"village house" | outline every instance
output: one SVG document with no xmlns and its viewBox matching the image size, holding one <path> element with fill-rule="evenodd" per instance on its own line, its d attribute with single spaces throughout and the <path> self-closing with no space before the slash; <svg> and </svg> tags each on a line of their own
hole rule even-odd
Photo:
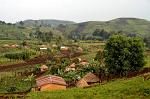
<svg viewBox="0 0 150 99">
<path fill-rule="evenodd" d="M 65 81 L 62 77 L 51 75 L 45 75 L 47 76 L 43 76 L 36 79 L 36 83 L 38 90 L 38 91 L 42 91 L 55 90 L 65 90 L 67 85 Z"/>
<path fill-rule="evenodd" d="M 54 45 L 53 43 L 52 48 L 57 48 L 58 47 L 55 43 Z"/>
<path fill-rule="evenodd" d="M 71 71 L 75 71 L 76 65 L 77 64 L 73 63 L 71 65 L 66 67 L 65 72 Z"/>
<path fill-rule="evenodd" d="M 46 65 L 42 65 L 40 68 L 40 71 L 43 72 L 48 70 L 48 67 Z"/>
<path fill-rule="evenodd" d="M 81 58 L 77 58 L 80 63 L 82 59 Z"/>
<path fill-rule="evenodd" d="M 16 44 L 13 44 L 12 46 L 11 44 L 11 48 L 16 48 L 20 46 Z"/>
<path fill-rule="evenodd" d="M 83 49 L 80 47 L 78 47 L 77 50 L 77 52 L 82 53 L 83 53 Z"/>
<path fill-rule="evenodd" d="M 40 48 L 40 50 L 47 50 L 48 49 L 46 45 L 41 45 Z"/>
<path fill-rule="evenodd" d="M 61 53 L 65 54 L 69 52 L 69 47 L 65 46 L 61 46 L 60 49 Z"/>
<path fill-rule="evenodd" d="M 40 48 L 40 50 L 47 50 L 47 48 Z"/>
<path fill-rule="evenodd" d="M 87 62 L 80 62 L 80 65 L 86 66 L 90 64 Z"/>
<path fill-rule="evenodd" d="M 91 85 L 95 83 L 99 83 L 100 81 L 99 77 L 94 74 L 90 72 L 91 73 L 88 73 L 76 83 L 76 86 L 79 87 L 86 87 Z"/>
</svg>

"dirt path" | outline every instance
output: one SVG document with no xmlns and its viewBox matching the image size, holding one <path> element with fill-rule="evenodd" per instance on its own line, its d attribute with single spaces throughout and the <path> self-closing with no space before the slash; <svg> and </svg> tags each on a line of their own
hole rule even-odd
<svg viewBox="0 0 150 99">
<path fill-rule="evenodd" d="M 47 62 L 45 61 L 49 59 L 49 60 L 52 59 L 52 56 L 45 55 L 41 55 L 37 57 L 26 61 L 25 63 L 21 63 L 9 65 L 4 66 L 0 66 L 0 72 L 5 71 L 16 68 L 28 66 L 26 65 L 33 65 L 43 63 Z"/>
</svg>

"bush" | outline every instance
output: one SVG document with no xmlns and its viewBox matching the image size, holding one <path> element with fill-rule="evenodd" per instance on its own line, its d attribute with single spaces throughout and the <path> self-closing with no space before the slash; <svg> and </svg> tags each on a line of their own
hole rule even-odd
<svg viewBox="0 0 150 99">
<path fill-rule="evenodd" d="M 0 80 L 1 84 L 0 85 L 0 90 L 1 88 L 0 92 L 2 93 L 6 93 L 19 92 L 25 92 L 31 89 L 33 87 L 31 86 L 35 84 L 35 79 L 34 79 L 30 81 L 25 81 L 26 77 L 22 76 L 23 77 L 15 76 L 5 76 L 7 77 L 2 77 Z"/>
<path fill-rule="evenodd" d="M 121 76 L 125 75 L 130 71 L 137 71 L 141 69 L 144 65 L 144 53 L 143 55 L 144 49 L 144 44 L 142 40 L 140 38 L 136 37 L 128 37 L 124 35 L 114 35 L 108 40 L 106 44 L 104 53 L 105 55 L 105 62 L 107 66 L 108 70 L 109 73 L 118 75 L 119 74 Z"/>
<path fill-rule="evenodd" d="M 12 59 L 25 60 L 30 58 L 30 56 L 35 54 L 35 52 L 30 52 L 26 51 L 24 52 L 18 52 L 12 53 L 8 53 L 4 55 L 6 58 Z"/>
<path fill-rule="evenodd" d="M 102 49 L 101 48 L 98 52 L 97 50 L 97 53 L 94 59 L 96 61 L 100 62 L 100 64 L 104 66 L 104 53 Z"/>
</svg>

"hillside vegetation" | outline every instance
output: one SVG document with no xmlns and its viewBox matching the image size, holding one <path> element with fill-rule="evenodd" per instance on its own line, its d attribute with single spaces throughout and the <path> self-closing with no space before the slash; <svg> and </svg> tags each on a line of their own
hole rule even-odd
<svg viewBox="0 0 150 99">
<path fill-rule="evenodd" d="M 59 35 L 63 35 L 64 37 L 68 37 L 68 35 L 72 35 L 77 36 L 82 35 L 82 37 L 86 37 L 87 36 L 91 37 L 94 32 L 96 29 L 105 30 L 105 31 L 111 33 L 109 34 L 121 32 L 127 34 L 134 34 L 146 37 L 149 36 L 150 28 L 150 21 L 144 20 L 145 19 L 129 18 L 119 18 L 117 19 L 116 19 L 108 21 L 91 21 L 80 23 L 76 23 L 71 21 L 55 20 L 27 20 L 18 22 L 14 24 L 9 24 L 1 23 L 0 21 L 0 39 L 29 39 L 30 37 L 29 38 L 30 33 L 31 33 L 35 32 L 36 28 L 36 27 L 40 27 L 41 31 L 48 32 L 52 31 L 53 33 L 54 34 Z"/>
<path fill-rule="evenodd" d="M 146 20 L 142 19 L 132 18 L 120 18 L 116 19 L 108 21 L 93 21 L 85 22 L 77 24 L 69 25 L 66 27 L 66 32 L 71 32 L 71 31 L 83 33 L 92 33 L 97 29 L 103 29 L 110 32 L 115 32 L 122 31 L 126 33 L 131 33 L 146 34 L 146 35 L 149 34 L 150 28 L 150 22 Z"/>
<path fill-rule="evenodd" d="M 75 24 L 75 22 L 71 21 L 60 20 L 56 20 L 52 19 L 54 20 L 50 19 L 52 20 L 48 19 L 50 20 L 46 19 L 48 20 L 28 20 L 22 21 L 24 26 L 26 27 L 30 27 L 41 26 L 48 26 L 55 27 L 61 24 L 64 25 L 71 24 Z M 18 25 L 20 25 L 20 22 L 15 23 Z"/>
</svg>

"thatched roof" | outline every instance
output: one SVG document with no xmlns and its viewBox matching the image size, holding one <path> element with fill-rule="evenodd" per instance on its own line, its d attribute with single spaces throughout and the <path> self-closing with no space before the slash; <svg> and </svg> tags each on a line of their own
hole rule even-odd
<svg viewBox="0 0 150 99">
<path fill-rule="evenodd" d="M 80 52 L 83 52 L 83 49 L 80 47 L 79 47 L 76 49 Z"/>
<path fill-rule="evenodd" d="M 71 68 L 75 68 L 77 66 L 75 65 L 77 64 L 73 63 L 69 66 L 67 67 Z"/>
<path fill-rule="evenodd" d="M 89 86 L 87 82 L 83 79 L 79 80 L 76 84 L 77 87 L 85 87 Z"/>
<path fill-rule="evenodd" d="M 67 66 L 64 72 L 73 71 L 75 71 L 76 64 L 74 63 L 70 64 L 72 65 Z"/>
<path fill-rule="evenodd" d="M 82 62 L 79 64 L 84 65 L 89 65 L 89 63 L 87 62 Z"/>
<path fill-rule="evenodd" d="M 82 79 L 83 79 L 88 83 L 95 83 L 100 81 L 99 77 L 90 72 L 91 73 L 87 73 Z"/>
<path fill-rule="evenodd" d="M 62 77 L 51 75 L 45 75 L 47 76 L 43 76 L 36 79 L 36 83 L 38 87 L 40 87 L 47 84 L 54 84 L 66 86 L 67 85 L 65 81 Z"/>
<path fill-rule="evenodd" d="M 52 45 L 53 48 L 57 48 L 58 46 L 55 44 Z"/>
<path fill-rule="evenodd" d="M 43 65 L 39 68 L 42 69 L 47 69 L 49 68 L 45 65 Z"/>
</svg>

